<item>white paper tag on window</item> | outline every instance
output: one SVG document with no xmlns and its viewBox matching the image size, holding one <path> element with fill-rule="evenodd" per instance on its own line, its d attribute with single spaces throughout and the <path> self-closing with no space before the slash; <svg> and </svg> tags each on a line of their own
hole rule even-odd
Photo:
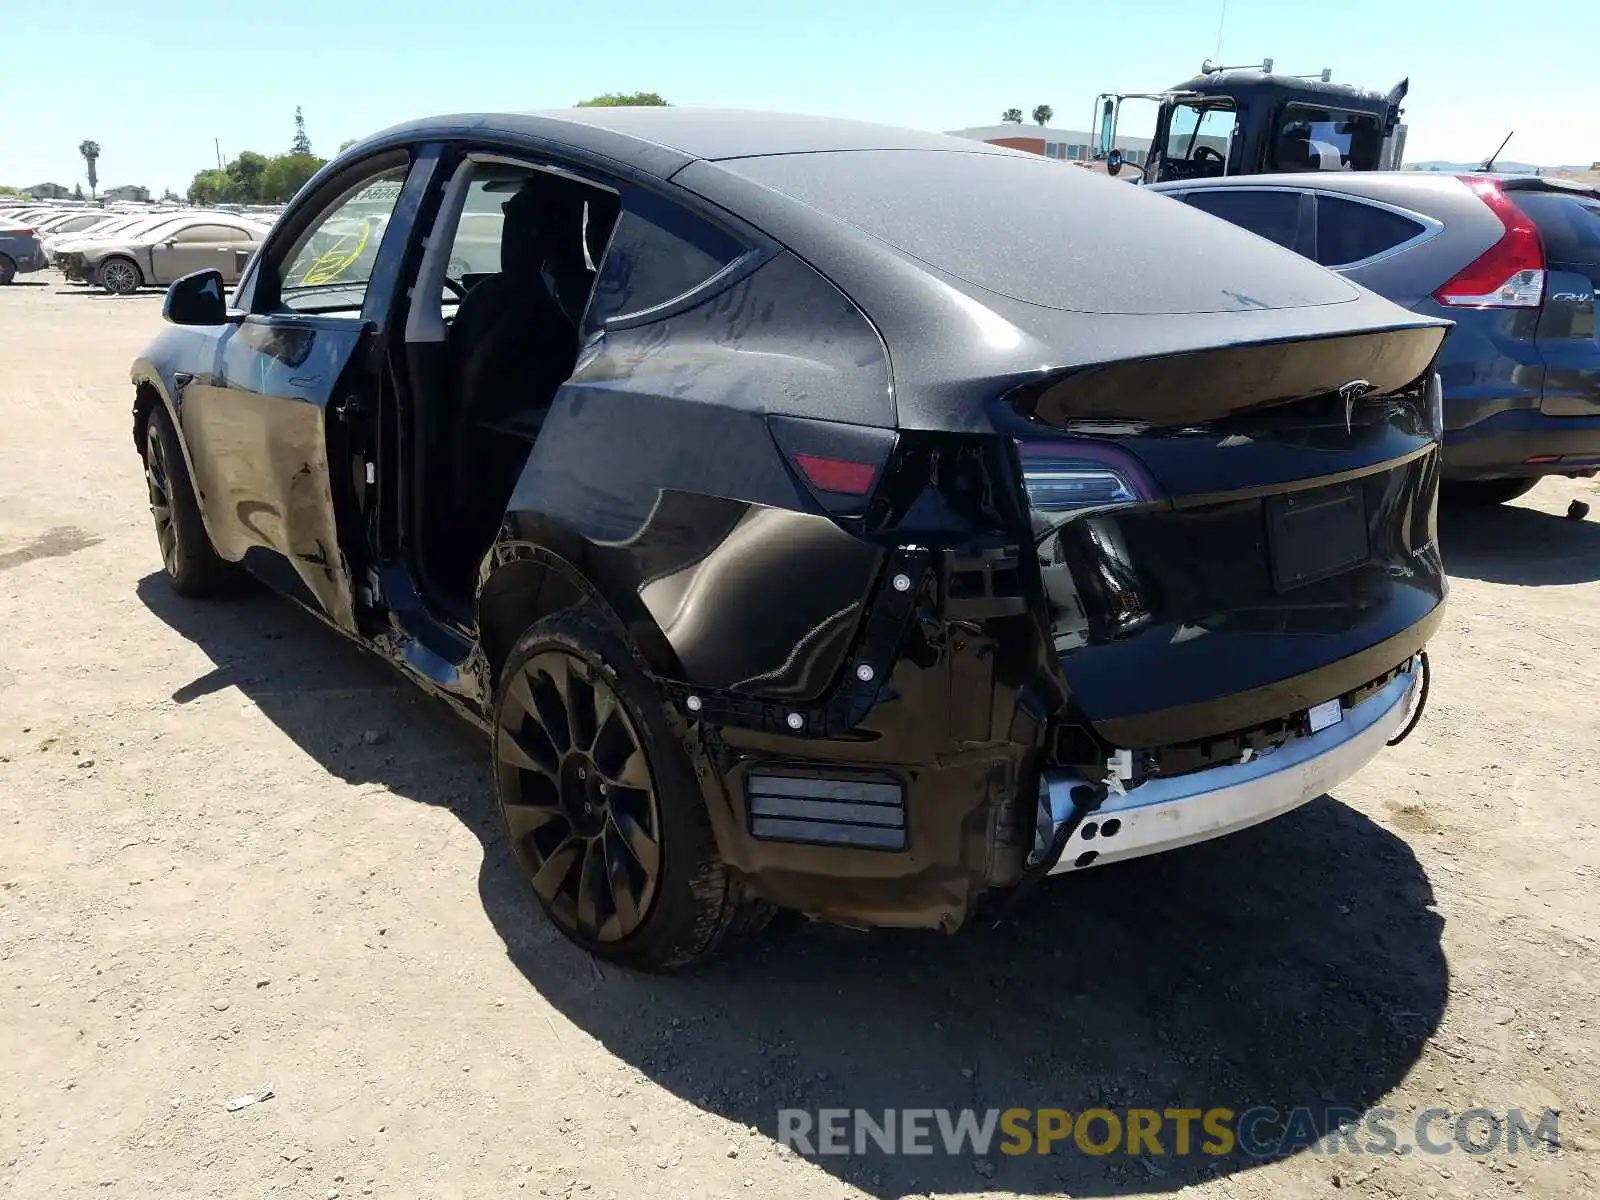
<svg viewBox="0 0 1600 1200">
<path fill-rule="evenodd" d="M 1343 718 L 1341 700 L 1335 698 L 1312 707 L 1308 711 L 1310 733 L 1314 734 L 1341 722 Z"/>
</svg>

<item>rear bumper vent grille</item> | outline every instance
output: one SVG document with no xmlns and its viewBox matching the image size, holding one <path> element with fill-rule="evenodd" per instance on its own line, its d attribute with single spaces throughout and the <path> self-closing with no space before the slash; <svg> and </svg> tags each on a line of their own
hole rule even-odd
<svg viewBox="0 0 1600 1200">
<path fill-rule="evenodd" d="M 903 849 L 906 843 L 902 784 L 885 778 L 848 780 L 815 777 L 752 773 L 747 778 L 746 788 L 752 835 L 759 839 L 891 850 Z"/>
</svg>

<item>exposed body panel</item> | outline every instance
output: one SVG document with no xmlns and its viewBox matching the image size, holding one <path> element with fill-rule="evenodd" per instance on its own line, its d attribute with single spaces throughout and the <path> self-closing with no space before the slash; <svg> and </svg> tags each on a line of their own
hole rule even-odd
<svg viewBox="0 0 1600 1200">
<path fill-rule="evenodd" d="M 881 426 L 893 425 L 893 409 L 886 355 L 872 327 L 836 289 L 789 255 L 780 255 L 696 306 L 651 324 L 605 331 L 588 351 L 544 419 L 508 509 L 550 518 L 583 538 L 608 595 L 627 590 L 644 606 L 689 682 L 707 688 L 801 698 L 817 695 L 839 665 L 879 559 L 879 550 L 848 536 L 823 513 L 780 453 L 767 418 L 789 414 Z"/>
</svg>

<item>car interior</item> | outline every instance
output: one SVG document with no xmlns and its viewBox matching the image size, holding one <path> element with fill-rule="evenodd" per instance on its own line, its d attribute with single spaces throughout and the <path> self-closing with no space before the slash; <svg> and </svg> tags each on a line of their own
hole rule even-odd
<svg viewBox="0 0 1600 1200">
<path fill-rule="evenodd" d="M 501 518 L 556 393 L 575 369 L 583 314 L 621 203 L 615 193 L 557 171 L 498 161 L 464 162 L 446 192 L 414 289 L 405 336 L 406 376 L 411 394 L 407 459 L 413 465 L 412 516 L 425 579 L 448 610 L 469 613 L 476 569 L 499 529 Z"/>
<path fill-rule="evenodd" d="M 1189 101 L 1175 106 L 1169 120 L 1167 142 L 1158 173 L 1161 179 L 1184 179 L 1220 176 L 1226 173 L 1227 158 L 1237 119 L 1237 113 L 1231 100 Z"/>
</svg>

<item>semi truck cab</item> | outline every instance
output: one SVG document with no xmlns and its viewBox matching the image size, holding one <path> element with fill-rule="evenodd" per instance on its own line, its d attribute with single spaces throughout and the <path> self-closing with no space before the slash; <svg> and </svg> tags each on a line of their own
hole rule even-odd
<svg viewBox="0 0 1600 1200">
<path fill-rule="evenodd" d="M 1208 59 L 1196 77 L 1165 91 L 1153 93 L 1104 93 L 1096 98 L 1094 119 L 1098 140 L 1094 156 L 1112 176 L 1130 164 L 1125 150 L 1118 145 L 1118 126 L 1124 101 L 1153 101 L 1159 106 L 1154 133 L 1137 182 L 1152 183 L 1227 175 L 1322 170 L 1379 170 L 1399 167 L 1406 128 L 1399 123 L 1409 80 L 1404 78 L 1386 93 L 1333 83 L 1328 69 L 1313 77 L 1275 74 L 1271 58 L 1254 67 L 1220 67 Z"/>
</svg>

